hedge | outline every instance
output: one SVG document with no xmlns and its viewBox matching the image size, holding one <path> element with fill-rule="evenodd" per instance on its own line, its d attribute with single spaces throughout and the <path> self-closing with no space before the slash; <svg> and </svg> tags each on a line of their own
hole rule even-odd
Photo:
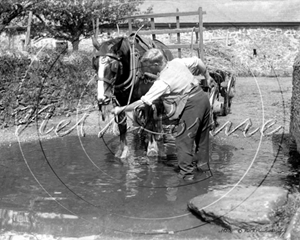
<svg viewBox="0 0 300 240">
<path fill-rule="evenodd" d="M 27 123 L 35 114 L 35 112 L 52 103 L 51 109 L 53 115 L 59 115 L 75 111 L 80 99 L 80 105 L 93 105 L 96 97 L 95 81 L 91 80 L 94 74 L 89 53 L 81 52 L 76 52 L 64 55 L 52 50 L 45 50 L 38 52 L 36 49 L 35 53 L 26 54 L 7 52 L 0 54 L 0 128 Z M 40 117 L 45 115 L 46 111 Z"/>
</svg>

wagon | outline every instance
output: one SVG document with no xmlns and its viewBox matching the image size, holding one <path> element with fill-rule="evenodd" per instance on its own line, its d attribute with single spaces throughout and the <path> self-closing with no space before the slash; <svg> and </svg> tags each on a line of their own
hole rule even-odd
<svg viewBox="0 0 300 240">
<path fill-rule="evenodd" d="M 202 89 L 209 94 L 210 102 L 212 107 L 212 111 L 217 115 L 220 116 L 224 116 L 228 115 L 231 111 L 231 106 L 234 95 L 235 90 L 236 78 L 234 74 L 228 71 L 220 70 L 210 71 L 210 76 L 215 80 L 216 84 L 216 86 L 211 89 L 208 88 L 207 84 L 204 79 L 199 79 Z"/>
</svg>

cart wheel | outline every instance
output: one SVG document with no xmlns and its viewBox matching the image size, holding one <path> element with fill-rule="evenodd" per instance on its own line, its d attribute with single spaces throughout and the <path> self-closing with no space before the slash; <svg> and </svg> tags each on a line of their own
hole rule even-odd
<svg viewBox="0 0 300 240">
<path fill-rule="evenodd" d="M 215 112 L 214 111 L 214 105 L 218 102 L 219 94 L 219 89 L 217 87 L 213 87 L 210 92 L 209 95 L 210 106 L 210 110 L 211 126 L 212 126 L 211 129 L 213 130 L 218 126 L 217 117 L 218 114 Z"/>
<path fill-rule="evenodd" d="M 219 88 L 213 87 L 212 87 L 209 93 L 209 99 L 211 107 L 212 108 L 214 103 L 215 103 L 218 97 L 219 92 L 218 89 Z"/>
</svg>

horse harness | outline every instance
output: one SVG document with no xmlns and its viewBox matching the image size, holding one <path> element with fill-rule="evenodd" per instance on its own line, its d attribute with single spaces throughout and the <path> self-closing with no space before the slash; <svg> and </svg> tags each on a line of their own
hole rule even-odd
<svg viewBox="0 0 300 240">
<path fill-rule="evenodd" d="M 100 54 L 96 54 L 95 57 L 104 56 L 114 60 L 110 66 L 110 70 L 116 74 L 110 79 L 103 78 L 101 81 L 103 81 L 112 87 L 112 94 L 111 98 L 115 105 L 119 106 L 120 105 L 118 101 L 115 96 L 115 91 L 124 92 L 130 88 L 132 89 L 139 79 L 143 80 L 145 84 L 149 84 L 156 80 L 150 76 L 150 77 L 146 74 L 144 75 L 140 70 L 140 61 L 141 54 L 152 48 L 157 47 L 154 41 L 146 40 L 137 35 L 134 36 L 133 41 L 129 40 L 130 58 L 130 74 L 128 78 L 125 82 L 118 85 L 114 84 L 118 76 L 118 73 L 122 75 L 123 73 L 123 66 L 121 57 L 114 53 L 107 53 L 104 55 Z M 127 120 L 125 116 L 120 122 L 115 117 L 115 122 L 118 124 L 122 124 Z M 131 34 L 130 37 L 131 37 L 135 34 Z M 117 61 L 118 65 L 114 62 Z M 130 95 L 129 99 L 132 97 Z"/>
<path fill-rule="evenodd" d="M 152 40 L 147 38 L 144 38 L 137 34 L 139 30 L 138 31 L 129 35 L 129 37 L 123 37 L 125 40 L 126 38 L 129 49 L 130 59 L 130 68 L 131 66 L 130 73 L 128 79 L 124 82 L 118 85 L 114 84 L 117 79 L 118 72 L 122 74 L 124 69 L 122 62 L 122 57 L 117 53 L 105 53 L 101 50 L 96 47 L 99 51 L 94 54 L 94 58 L 97 59 L 101 56 L 107 57 L 111 59 L 115 60 L 110 67 L 111 67 L 111 71 L 117 73 L 112 78 L 108 79 L 103 79 L 102 81 L 113 87 L 112 91 L 113 93 L 115 89 L 120 92 L 124 92 L 134 84 L 137 82 L 136 79 L 143 80 L 145 84 L 153 83 L 155 79 L 144 74 L 140 71 L 139 61 L 141 56 L 148 50 L 152 48 L 159 48 L 159 43 L 162 43 L 156 39 Z M 99 61 L 94 61 L 93 64 L 96 71 L 99 69 Z M 108 49 L 114 45 L 108 45 Z M 168 58 L 164 51 L 165 58 Z M 117 61 L 118 63 L 114 62 Z"/>
</svg>

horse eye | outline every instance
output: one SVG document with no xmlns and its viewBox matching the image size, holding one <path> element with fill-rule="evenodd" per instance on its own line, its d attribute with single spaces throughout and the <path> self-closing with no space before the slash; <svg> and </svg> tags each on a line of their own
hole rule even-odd
<svg viewBox="0 0 300 240">
<path fill-rule="evenodd" d="M 109 58 L 107 57 L 102 57 L 101 59 L 101 63 L 104 64 L 109 62 Z"/>
<path fill-rule="evenodd" d="M 112 61 L 111 67 L 111 71 L 115 72 L 116 73 L 118 69 L 118 63 L 119 62 L 115 61 L 113 63 Z"/>
</svg>

